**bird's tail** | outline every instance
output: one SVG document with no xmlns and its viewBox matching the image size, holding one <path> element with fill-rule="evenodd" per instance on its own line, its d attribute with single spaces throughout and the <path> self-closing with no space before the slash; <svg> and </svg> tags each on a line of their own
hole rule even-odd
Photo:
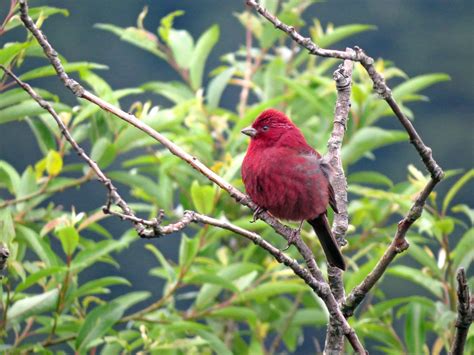
<svg viewBox="0 0 474 355">
<path fill-rule="evenodd" d="M 322 214 L 317 217 L 313 219 L 308 221 L 312 226 L 319 240 L 328 261 L 330 265 L 335 266 L 342 270 L 346 270 L 346 265 L 342 254 L 340 250 L 337 242 L 331 231 L 326 214 Z"/>
</svg>

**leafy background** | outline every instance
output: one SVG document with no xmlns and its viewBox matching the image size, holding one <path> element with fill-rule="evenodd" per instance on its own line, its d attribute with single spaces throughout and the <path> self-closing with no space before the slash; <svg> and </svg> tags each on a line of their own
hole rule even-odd
<svg viewBox="0 0 474 355">
<path fill-rule="evenodd" d="M 212 283 L 233 293 L 248 288 L 259 274 L 261 284 L 242 294 L 234 307 L 222 309 L 219 317 L 242 317 L 253 332 L 263 338 L 280 327 L 292 309 L 289 299 L 276 297 L 269 310 L 257 301 L 277 290 L 294 295 L 306 308 L 293 311 L 295 319 L 284 338 L 285 346 L 291 350 L 313 349 L 310 337 L 323 334 L 323 328 L 314 329 L 308 325 L 325 324 L 324 316 L 319 307 L 297 284 L 288 281 L 263 255 L 220 232 L 203 230 L 181 243 L 177 236 L 147 243 L 135 239 L 132 232 L 120 237 L 129 226 L 110 218 L 100 223 L 117 240 L 89 241 L 90 231 L 81 232 L 80 240 L 76 229 L 85 220 L 81 212 L 98 208 L 104 202 L 104 190 L 96 183 L 87 183 L 79 190 L 73 189 L 53 196 L 51 200 L 69 212 L 74 205 L 76 213 L 69 213 L 65 224 L 53 232 L 54 226 L 39 225 L 16 226 L 17 239 L 37 253 L 44 264 L 25 267 L 12 266 L 17 274 L 12 280 L 18 294 L 14 318 L 24 321 L 29 315 L 26 310 L 34 301 L 44 309 L 35 309 L 39 314 L 51 306 L 44 300 L 56 300 L 58 279 L 39 285 L 48 291 L 41 298 L 22 300 L 32 289 L 27 289 L 54 272 L 64 272 L 64 263 L 56 263 L 56 256 L 48 255 L 35 242 L 38 231 L 49 232 L 54 251 L 74 255 L 69 271 L 79 270 L 76 293 L 67 297 L 82 299 L 82 306 L 89 310 L 101 300 L 115 300 L 89 313 L 85 320 L 79 317 L 74 324 L 82 330 L 74 345 L 87 347 L 93 345 L 99 334 L 120 319 L 128 306 L 133 310 L 144 308 L 135 305 L 150 293 L 150 299 L 158 299 L 191 265 L 197 242 L 210 237 L 211 247 L 200 254 L 203 259 L 212 255 L 220 262 L 228 261 L 230 270 L 216 275 Z M 466 73 L 471 52 L 468 14 L 472 4 L 466 1 L 457 3 L 416 1 L 401 5 L 391 1 L 332 1 L 312 5 L 303 16 L 311 26 L 315 17 L 320 19 L 325 29 L 328 21 L 340 25 L 355 23 L 376 25 L 379 30 L 364 32 L 334 45 L 339 48 L 357 43 L 375 57 L 389 58 L 410 77 L 433 72 L 449 73 L 451 80 L 434 86 L 429 85 L 446 79 L 445 75 L 430 76 L 399 92 L 406 102 L 416 100 L 407 106 L 417 117 L 415 124 L 443 168 L 468 170 L 472 164 L 472 89 Z M 214 24 L 219 24 L 220 37 L 207 62 L 202 85 L 209 87 L 209 71 L 223 64 L 220 56 L 239 49 L 243 44 L 245 33 L 235 13 L 242 12 L 242 2 L 132 1 L 92 2 L 36 1 L 31 4 L 67 7 L 70 16 L 55 15 L 46 21 L 43 28 L 58 51 L 71 62 L 88 61 L 107 65 L 109 70 L 87 71 L 83 64 L 81 78 L 102 95 L 132 95 L 137 89 L 112 92 L 96 75 L 100 75 L 115 90 L 138 87 L 147 82 L 154 81 L 141 96 L 126 96 L 119 102 L 128 109 L 139 97 L 143 105 L 133 106 L 138 115 L 153 117 L 151 106 L 158 104 L 165 108 L 172 106 L 163 93 L 175 92 L 163 84 L 181 77 L 154 54 L 121 41 L 109 32 L 118 29 L 103 25 L 100 31 L 94 24 L 107 23 L 122 27 L 135 26 L 137 17 L 145 4 L 150 8 L 144 26 L 153 33 L 163 16 L 178 9 L 185 10 L 184 15 L 175 19 L 174 27 L 187 30 L 195 39 Z M 428 300 L 441 298 L 442 282 L 452 283 L 452 279 L 439 269 L 424 246 L 426 238 L 431 237 L 432 254 L 447 234 L 456 242 L 471 222 L 461 214 L 452 219 L 437 218 L 435 212 L 420 222 L 419 234 L 411 235 L 412 246 L 397 266 L 392 268 L 376 297 L 396 300 L 365 311 L 355 326 L 376 349 L 421 350 L 425 341 L 432 347 L 437 336 L 443 339 L 441 325 L 452 320 L 452 313 L 439 309 L 446 319 L 425 321 L 435 305 Z M 370 115 L 385 131 L 372 127 L 363 135 L 349 128 L 349 141 L 345 148 L 345 160 L 350 173 L 376 170 L 391 178 L 375 174 L 352 174 L 352 224 L 363 227 L 361 233 L 354 233 L 351 243 L 360 267 L 347 280 L 348 288 L 362 278 L 374 263 L 360 256 L 369 250 L 374 259 L 382 249 L 372 248 L 365 238 L 372 236 L 374 223 L 384 223 L 373 235 L 383 246 L 392 233 L 398 216 L 382 213 L 395 205 L 408 206 L 409 197 L 420 187 L 425 178 L 414 167 L 410 168 L 410 184 L 405 183 L 409 163 L 422 168 L 414 149 L 406 143 L 389 145 L 375 151 L 377 159 L 367 159 L 358 154 L 374 134 L 385 142 L 397 140 L 398 121 L 388 118 L 378 120 L 384 109 L 370 94 L 370 85 L 359 72 L 355 108 Z M 141 158 L 131 151 L 136 137 L 131 133 L 116 144 L 124 154 L 107 169 L 116 181 L 131 185 L 133 198 L 165 208 L 170 212 L 174 194 L 158 187 L 171 183 L 166 169 L 159 169 L 150 154 Z M 45 147 L 38 149 L 31 122 L 12 121 L 2 125 L 0 136 L 1 159 L 11 163 L 21 174 L 29 164 L 38 163 L 40 175 L 55 176 L 58 158 Z M 311 73 L 284 81 L 295 95 L 288 105 L 301 111 L 295 117 L 318 148 L 323 151 L 332 111 L 333 96 L 328 96 L 314 109 L 301 82 L 314 85 L 317 78 Z M 190 137 L 180 142 L 211 165 L 219 158 L 223 174 L 232 170 L 219 147 L 208 149 L 201 142 L 212 143 L 195 103 L 185 104 L 193 95 L 178 87 L 177 111 L 164 113 L 161 119 L 182 120 L 193 129 L 198 142 Z M 225 210 L 230 217 L 237 220 L 243 213 L 223 202 L 217 205 L 206 203 L 216 192 L 180 162 L 159 155 L 159 165 L 179 170 L 174 176 L 189 192 L 181 203 L 208 212 Z M 176 329 L 167 329 L 164 335 L 176 348 L 197 349 L 221 345 L 196 323 L 180 323 L 175 319 Z M 119 132 L 123 126 L 107 123 L 95 113 L 96 128 L 91 130 L 85 146 L 94 143 L 95 157 L 104 167 L 113 161 L 113 149 L 99 134 L 108 130 Z M 472 183 L 456 194 L 452 187 L 462 174 L 459 170 L 456 176 L 439 186 L 437 194 L 454 198 L 448 207 L 472 203 Z M 261 76 L 255 78 L 265 90 L 266 99 L 274 98 L 278 92 L 277 83 L 282 64 L 275 60 L 265 70 L 271 82 Z M 54 77 L 33 81 L 34 85 L 56 93 L 66 104 L 76 104 Z M 234 111 L 240 90 L 229 86 L 223 94 L 220 107 Z M 172 304 L 172 309 L 187 309 L 191 304 L 196 286 L 189 286 Z M 203 285 L 203 274 L 209 279 L 218 263 L 207 269 L 194 268 L 186 283 Z M 224 146 L 235 155 L 244 149 L 245 141 L 236 135 Z M 156 180 L 131 179 L 130 175 L 118 170 L 136 168 Z M 32 56 L 21 66 L 22 73 L 47 63 Z M 24 33 L 17 29 L 0 37 L 3 43 L 24 39 Z M 182 345 L 183 331 L 179 326 L 194 329 L 197 336 Z M 205 296 L 212 286 L 205 285 L 196 300 L 197 309 L 205 306 Z M 402 341 L 383 331 L 384 321 L 391 322 Z M 250 340 L 250 349 L 263 340 L 244 332 L 241 339 Z M 392 86 L 405 80 L 395 69 L 386 69 L 393 75 Z M 178 139 L 188 133 L 178 126 L 167 134 Z M 26 173 L 23 178 L 25 187 L 36 185 L 34 175 Z M 104 314 L 109 316 L 98 329 L 92 325 Z M 454 265 L 469 264 L 466 260 L 454 254 Z M 319 120 L 303 121 L 314 111 L 319 113 Z M 112 259 L 103 256 L 109 252 L 124 249 Z M 211 99 L 206 108 L 220 116 L 221 111 L 215 111 Z M 139 337 L 141 329 L 137 325 L 130 337 Z M 38 275 L 27 282 L 17 283 L 30 274 Z M 420 89 L 432 102 L 426 103 L 418 93 Z M 94 233 L 103 232 L 97 225 L 89 225 Z M 229 259 L 229 253 L 241 249 L 235 259 Z M 67 156 L 71 171 L 76 157 Z M 178 265 L 167 263 L 158 250 Z M 399 303 L 398 316 L 389 309 Z M 444 213 L 442 204 L 447 198 L 439 198 L 439 210 Z M 224 282 L 227 277 L 239 279 L 231 284 Z M 68 335 L 67 319 L 59 319 L 67 323 L 61 331 Z M 323 85 L 329 71 L 320 73 Z M 415 293 L 419 298 L 397 299 Z M 306 340 L 300 344 L 298 340 L 302 330 Z M 91 255 L 91 249 L 103 251 L 100 255 Z M 245 116 L 251 120 L 258 108 Z M 363 185 L 368 181 L 375 182 L 376 187 Z M 115 337 L 128 339 L 123 331 Z M 255 308 L 247 306 L 249 301 L 256 301 Z M 188 112 L 195 121 L 185 121 Z M 243 265 L 243 260 L 251 260 L 254 264 Z M 160 279 L 145 276 L 149 271 Z M 37 260 L 27 252 L 25 259 Z M 83 106 L 84 118 L 90 108 Z M 259 101 L 253 94 L 250 103 Z M 105 263 L 95 263 L 100 256 Z M 218 325 L 207 319 L 213 328 Z M 454 234 L 448 233 L 455 224 Z M 26 206 L 19 205 L 17 213 Z"/>
</svg>

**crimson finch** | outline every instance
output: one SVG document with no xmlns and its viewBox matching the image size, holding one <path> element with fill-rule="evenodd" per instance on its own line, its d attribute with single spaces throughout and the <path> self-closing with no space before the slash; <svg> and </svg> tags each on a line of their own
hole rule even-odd
<svg viewBox="0 0 474 355">
<path fill-rule="evenodd" d="M 329 165 L 321 160 L 321 155 L 314 149 L 308 145 L 302 133 L 285 114 L 274 109 L 267 109 L 260 114 L 251 126 L 243 129 L 242 133 L 252 137 L 242 165 L 242 178 L 247 192 L 251 199 L 261 208 L 268 211 L 274 216 L 281 219 L 302 222 L 306 219 L 313 228 L 319 239 L 329 264 L 345 270 L 345 263 L 337 242 L 331 232 L 327 217 L 327 208 L 329 204 L 337 212 L 334 192 L 330 182 L 331 169 Z"/>
</svg>

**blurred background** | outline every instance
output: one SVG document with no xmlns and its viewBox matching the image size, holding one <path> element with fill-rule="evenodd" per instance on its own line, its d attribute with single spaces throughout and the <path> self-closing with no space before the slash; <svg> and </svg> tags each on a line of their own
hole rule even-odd
<svg viewBox="0 0 474 355">
<path fill-rule="evenodd" d="M 382 57 L 392 61 L 410 77 L 427 73 L 443 72 L 451 75 L 451 81 L 438 84 L 423 92 L 431 100 L 408 105 L 415 115 L 415 126 L 427 145 L 433 149 L 435 159 L 444 169 L 471 168 L 474 161 L 474 125 L 472 116 L 474 92 L 472 59 L 474 55 L 473 24 L 474 3 L 469 0 L 416 0 L 410 1 L 388 0 L 330 0 L 312 5 L 306 13 L 307 24 L 317 17 L 325 27 L 330 22 L 336 25 L 355 23 L 376 25 L 376 30 L 363 33 L 338 45 L 337 49 L 358 45 L 374 58 Z M 131 0 L 73 1 L 30 1 L 32 6 L 45 5 L 66 8 L 70 13 L 68 17 L 54 16 L 47 21 L 43 29 L 56 50 L 70 61 L 89 61 L 107 65 L 110 69 L 99 73 L 115 89 L 138 86 L 146 81 L 155 80 L 165 81 L 178 79 L 178 75 L 155 56 L 121 41 L 110 33 L 93 28 L 96 23 L 111 23 L 122 27 L 135 26 L 137 17 L 145 5 L 149 10 L 144 25 L 148 30 L 154 32 L 163 16 L 175 10 L 185 10 L 185 16 L 176 18 L 174 27 L 186 29 L 194 35 L 216 23 L 220 26 L 221 36 L 207 63 L 207 70 L 218 66 L 221 56 L 244 45 L 245 33 L 234 14 L 245 9 L 244 1 L 180 0 L 166 0 L 144 1 Z M 26 123 L 14 121 L 2 126 L 0 133 L 0 159 L 8 161 L 20 171 L 42 157 L 31 131 Z M 134 289 L 148 290 L 156 294 L 162 285 L 154 285 L 141 276 L 155 261 L 150 253 L 144 251 L 142 243 L 134 243 L 130 249 L 123 252 L 119 259 L 122 263 L 120 270 L 104 264 L 79 276 L 87 279 L 106 273 L 121 274 L 132 282 Z M 422 165 L 414 148 L 410 144 L 402 143 L 377 150 L 376 160 L 362 159 L 354 169 L 384 171 L 394 182 L 405 180 L 407 173 L 406 166 L 411 163 L 422 169 Z M 95 182 L 90 182 L 80 190 L 72 190 L 57 196 L 57 201 L 67 209 L 74 205 L 77 211 L 94 209 L 105 202 L 104 188 Z M 67 103 L 74 104 L 75 98 L 67 92 L 56 77 L 32 82 L 57 94 Z M 153 241 L 168 258 L 176 258 L 178 239 L 171 237 Z M 231 88 L 225 91 L 223 106 L 234 110 L 240 90 Z M 105 223 L 107 228 L 118 235 L 129 228 L 129 224 L 110 218 Z M 26 37 L 24 29 L 18 29 L 0 38 L 1 44 Z M 458 203 L 474 204 L 474 196 L 471 185 L 468 192 Z M 0 18 L 4 18 L 10 1 L 0 0 Z M 24 71 L 46 63 L 41 58 L 26 64 Z M 399 127 L 399 121 L 387 119 L 380 123 L 385 127 Z M 386 283 L 385 288 L 396 295 L 397 289 Z M 114 289 L 119 294 L 130 289 L 118 287 Z M 445 192 L 447 187 L 441 183 L 436 190 Z M 134 99 L 126 99 L 123 108 L 132 103 Z M 165 103 L 154 95 L 153 103 Z"/>
</svg>

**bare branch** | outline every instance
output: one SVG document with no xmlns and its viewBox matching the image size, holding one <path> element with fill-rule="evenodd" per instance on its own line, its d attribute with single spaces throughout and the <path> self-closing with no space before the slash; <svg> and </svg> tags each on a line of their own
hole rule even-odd
<svg viewBox="0 0 474 355">
<path fill-rule="evenodd" d="M 337 95 L 335 110 L 333 130 L 330 138 L 328 142 L 328 150 L 327 159 L 333 171 L 331 182 L 335 195 L 338 212 L 335 214 L 332 231 L 341 246 L 346 244 L 345 237 L 348 228 L 347 195 L 347 183 L 342 165 L 341 154 L 341 149 L 351 104 L 350 102 L 353 64 L 352 60 L 345 60 L 334 73 L 333 77 L 336 83 Z M 344 336 L 335 324 L 333 319 L 330 319 L 326 337 L 325 350 L 328 354 L 337 353 L 342 353 L 344 350 Z M 336 267 L 328 266 L 328 279 L 332 292 L 339 303 L 343 303 L 345 296 L 342 275 L 342 270 Z M 345 51 L 354 52 L 349 47 Z"/>
<path fill-rule="evenodd" d="M 457 304 L 458 313 L 455 326 L 456 330 L 454 339 L 450 353 L 453 355 L 462 355 L 464 352 L 464 348 L 470 326 L 472 323 L 474 316 L 474 297 L 471 298 L 466 275 L 464 268 L 461 267 L 457 272 L 456 278 L 458 283 L 457 290 L 458 306 Z"/>
</svg>

